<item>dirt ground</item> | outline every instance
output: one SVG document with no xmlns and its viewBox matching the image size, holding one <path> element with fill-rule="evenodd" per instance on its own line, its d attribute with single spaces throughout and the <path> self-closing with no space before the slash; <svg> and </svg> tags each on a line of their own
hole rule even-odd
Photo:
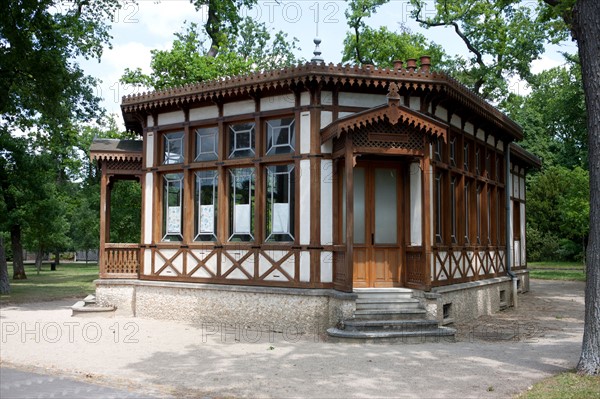
<svg viewBox="0 0 600 399">
<path fill-rule="evenodd" d="M 458 326 L 457 342 L 440 342 L 413 344 L 353 344 L 328 342 L 319 334 L 299 336 L 290 331 L 280 334 L 248 331 L 236 326 L 196 325 L 166 321 L 116 317 L 72 318 L 70 310 L 73 301 L 64 301 L 7 306 L 0 309 L 0 361 L 3 366 L 65 376 L 76 376 L 80 379 L 132 390 L 145 395 L 199 397 L 367 397 L 506 398 L 524 390 L 542 378 L 574 368 L 579 356 L 583 331 L 584 283 L 532 280 L 530 292 L 519 296 L 519 309 L 511 309 Z"/>
</svg>

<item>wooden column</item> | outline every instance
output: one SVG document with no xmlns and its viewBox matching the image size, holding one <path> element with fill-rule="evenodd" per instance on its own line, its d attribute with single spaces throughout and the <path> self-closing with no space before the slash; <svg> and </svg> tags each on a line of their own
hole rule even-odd
<svg viewBox="0 0 600 399">
<path fill-rule="evenodd" d="M 346 137 L 345 148 L 345 168 L 346 190 L 346 229 L 345 233 L 346 239 L 346 254 L 345 258 L 346 262 L 346 287 L 348 291 L 352 291 L 353 283 L 353 241 L 354 219 L 353 174 L 354 161 L 353 156 L 353 145 L 352 134 L 348 133 Z"/>
<path fill-rule="evenodd" d="M 105 248 L 105 244 L 110 241 L 110 197 L 109 178 L 106 173 L 106 166 L 105 162 L 102 162 L 101 167 L 101 176 L 100 187 L 101 191 L 100 196 L 100 249 L 99 258 L 100 272 L 101 274 L 106 273 L 106 269 L 105 265 L 106 259 Z"/>
<path fill-rule="evenodd" d="M 310 279 L 312 283 L 321 283 L 320 271 L 321 250 L 317 248 L 321 247 L 321 158 L 321 139 L 320 134 L 321 112 L 321 91 L 319 86 L 315 90 L 311 100 L 310 117 L 310 183 L 310 237 L 311 275 Z"/>
<path fill-rule="evenodd" d="M 424 158 L 422 160 L 422 185 L 423 221 L 423 236 L 424 258 L 423 267 L 425 267 L 425 281 L 423 281 L 425 286 L 430 287 L 432 278 L 431 273 L 431 240 L 431 181 L 432 177 L 430 168 L 431 164 L 430 158 L 429 143 L 426 141 Z"/>
</svg>

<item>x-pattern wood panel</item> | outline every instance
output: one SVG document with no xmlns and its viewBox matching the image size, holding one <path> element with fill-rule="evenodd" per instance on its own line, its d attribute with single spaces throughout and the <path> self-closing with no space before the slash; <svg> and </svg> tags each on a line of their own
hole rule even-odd
<svg viewBox="0 0 600 399">
<path fill-rule="evenodd" d="M 453 251 L 450 249 L 434 249 L 433 254 L 433 285 L 445 285 L 488 278 L 500 275 L 505 272 L 505 251 L 498 249 L 463 249 L 459 251 Z"/>
<path fill-rule="evenodd" d="M 259 276 L 259 279 L 264 279 L 268 276 L 274 271 L 278 271 L 282 273 L 289 281 L 293 281 L 294 277 L 289 275 L 281 266 L 291 257 L 296 253 L 293 251 L 288 252 L 282 257 L 276 261 L 264 251 L 260 251 L 261 260 L 264 259 L 268 261 L 271 265 L 268 270 L 263 273 Z"/>
<path fill-rule="evenodd" d="M 243 263 L 252 256 L 257 254 L 255 250 L 247 250 L 245 254 L 238 258 L 234 255 L 231 255 L 228 251 L 224 250 L 222 252 L 222 260 L 226 257 L 232 264 L 227 271 L 223 273 L 222 269 L 220 277 L 226 277 L 233 273 L 236 269 L 241 271 L 249 280 L 253 279 L 253 275 L 247 272 L 247 270 L 243 267 Z"/>
<path fill-rule="evenodd" d="M 174 254 L 170 257 L 164 254 L 158 249 L 154 250 L 153 263 L 153 267 L 152 265 L 153 274 L 159 275 L 165 270 L 169 267 L 179 276 L 183 275 L 173 264 L 177 257 L 184 254 L 184 250 L 180 249 L 176 250 Z M 164 262 L 162 266 L 156 271 L 157 264 L 156 266 L 156 255 L 160 256 Z M 183 264 L 183 269 L 185 272 L 185 263 L 186 261 L 184 256 L 182 260 Z"/>
<path fill-rule="evenodd" d="M 188 271 L 187 275 L 191 277 L 200 269 L 201 269 L 208 273 L 212 277 L 218 276 L 207 266 L 207 262 L 214 257 L 218 259 L 218 252 L 215 248 L 211 252 L 202 259 L 201 259 L 191 250 L 186 253 L 193 258 L 196 264 L 191 266 L 189 263 L 187 269 L 192 269 Z"/>
</svg>

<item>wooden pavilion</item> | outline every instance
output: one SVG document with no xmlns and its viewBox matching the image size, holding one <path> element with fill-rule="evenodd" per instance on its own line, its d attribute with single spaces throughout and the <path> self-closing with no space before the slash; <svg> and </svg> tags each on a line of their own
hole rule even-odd
<svg viewBox="0 0 600 399">
<path fill-rule="evenodd" d="M 494 311 L 511 300 L 511 279 L 518 282 L 519 290 L 527 289 L 525 230 L 525 171 L 540 164 L 538 159 L 513 143 L 523 138 L 521 127 L 447 74 L 430 71 L 430 57 L 421 57 L 419 66 L 414 58 L 387 70 L 369 65 L 347 66 L 311 62 L 297 66 L 124 97 L 121 105 L 127 129 L 139 133 L 141 142 L 97 140 L 90 150 L 102 169 L 100 275 L 97 287 L 99 300 L 142 314 L 179 318 L 176 307 L 188 309 L 181 317 L 187 318 L 192 297 L 194 318 L 201 319 L 220 302 L 220 316 L 230 322 L 253 306 L 251 298 L 265 304 L 266 314 L 273 319 L 302 323 L 288 312 L 302 313 L 306 297 L 316 302 L 309 310 L 311 323 L 333 324 L 355 312 L 357 288 L 399 288 L 412 290 L 414 297 L 435 298 L 440 320 L 447 301 L 466 302 L 469 290 L 484 296 L 483 313 Z M 110 188 L 115 179 L 138 179 L 142 188 L 141 242 L 133 244 L 110 243 Z M 480 309 L 463 311 L 452 318 L 473 317 L 482 313 Z M 291 306 L 281 318 L 276 308 L 285 308 L 282 301 Z"/>
</svg>

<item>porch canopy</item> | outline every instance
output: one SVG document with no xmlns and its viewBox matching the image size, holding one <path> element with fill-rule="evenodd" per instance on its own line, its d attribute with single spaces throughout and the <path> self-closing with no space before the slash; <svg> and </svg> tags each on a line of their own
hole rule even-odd
<svg viewBox="0 0 600 399">
<path fill-rule="evenodd" d="M 143 142 L 135 140 L 101 139 L 94 139 L 90 148 L 90 158 L 97 161 L 101 171 L 101 177 L 100 186 L 101 190 L 100 199 L 100 242 L 99 265 L 101 278 L 111 278 L 116 277 L 121 278 L 138 277 L 139 267 L 139 244 L 110 243 L 111 190 L 114 182 L 118 180 L 134 180 L 141 183 L 142 174 Z"/>
</svg>

